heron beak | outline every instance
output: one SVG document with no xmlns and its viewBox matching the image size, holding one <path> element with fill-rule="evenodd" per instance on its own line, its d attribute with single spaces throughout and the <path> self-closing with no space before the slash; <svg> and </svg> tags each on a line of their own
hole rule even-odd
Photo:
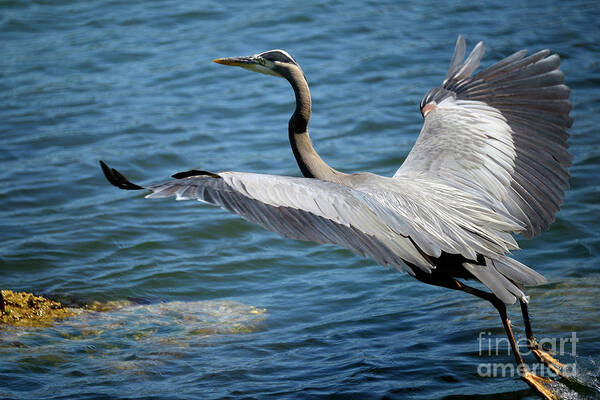
<svg viewBox="0 0 600 400">
<path fill-rule="evenodd" d="M 256 60 L 252 57 L 231 57 L 227 58 L 219 58 L 212 60 L 216 63 L 224 65 L 233 66 L 239 66 L 244 67 L 250 65 L 256 64 Z"/>
<path fill-rule="evenodd" d="M 266 66 L 266 61 L 261 57 L 257 55 L 251 56 L 223 58 L 214 59 L 213 61 L 218 64 L 241 67 L 250 71 L 262 73 L 267 75 L 271 75 L 280 77 L 282 76 L 273 70 L 273 69 Z"/>
</svg>

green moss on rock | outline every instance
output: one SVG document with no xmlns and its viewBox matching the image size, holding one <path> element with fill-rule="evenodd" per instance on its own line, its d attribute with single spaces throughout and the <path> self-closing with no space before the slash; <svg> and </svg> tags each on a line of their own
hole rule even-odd
<svg viewBox="0 0 600 400">
<path fill-rule="evenodd" d="M 73 310 L 64 306 L 59 302 L 29 293 L 23 292 L 14 292 L 10 290 L 0 290 L 0 329 L 3 324 L 17 326 L 27 326 L 31 327 L 50 326 L 54 320 L 70 317 L 77 313 Z"/>
</svg>

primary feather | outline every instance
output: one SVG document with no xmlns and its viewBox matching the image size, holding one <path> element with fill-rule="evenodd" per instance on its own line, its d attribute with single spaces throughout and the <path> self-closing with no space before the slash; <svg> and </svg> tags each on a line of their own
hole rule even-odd
<svg viewBox="0 0 600 400">
<path fill-rule="evenodd" d="M 560 61 L 557 55 L 544 50 L 527 57 L 523 49 L 471 77 L 483 54 L 483 43 L 479 43 L 465 62 L 461 64 L 465 51 L 464 39 L 459 37 L 447 77 L 442 86 L 431 90 L 421 102 L 421 110 L 428 108 L 419 138 L 403 164 L 393 176 L 406 178 L 425 175 L 444 179 L 454 185 L 488 193 L 504 205 L 512 217 L 519 221 L 524 228 L 515 231 L 529 237 L 537 235 L 552 223 L 564 197 L 564 190 L 568 188 L 568 168 L 572 158 L 567 145 L 567 129 L 571 124 L 568 86 L 563 85 L 564 75 L 559 69 Z"/>
</svg>

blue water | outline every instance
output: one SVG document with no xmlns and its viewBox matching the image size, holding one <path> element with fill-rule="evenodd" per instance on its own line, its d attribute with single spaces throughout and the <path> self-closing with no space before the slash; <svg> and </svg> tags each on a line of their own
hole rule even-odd
<svg viewBox="0 0 600 400">
<path fill-rule="evenodd" d="M 143 194 L 120 191 L 108 185 L 97 164 L 100 158 L 144 184 L 191 168 L 300 175 L 287 141 L 287 121 L 293 109 L 293 94 L 286 81 L 212 63 L 212 58 L 251 54 L 274 48 L 287 49 L 303 67 L 314 95 L 311 135 L 325 161 L 345 172 L 366 171 L 392 176 L 414 143 L 422 121 L 417 106 L 423 94 L 443 80 L 457 35 L 462 32 L 471 47 L 480 39 L 487 43 L 485 66 L 523 47 L 535 51 L 547 47 L 560 54 L 573 105 L 570 148 L 574 155 L 570 190 L 551 230 L 531 241 L 519 240 L 523 249 L 514 256 L 548 277 L 549 283 L 529 290 L 534 328 L 539 337 L 557 340 L 577 336 L 576 354 L 558 357 L 577 366 L 577 382 L 555 389 L 565 398 L 599 398 L 600 361 L 600 134 L 600 5 L 597 1 L 533 2 L 500 1 L 468 6 L 460 2 L 281 2 L 85 1 L 0 1 L 0 288 L 41 293 L 74 306 L 111 302 L 126 305 L 109 312 L 85 313 L 49 328 L 0 328 L 0 398 L 45 399 L 201 399 L 233 398 L 446 399 L 537 398 L 515 375 L 480 377 L 478 365 L 514 362 L 505 345 L 497 355 L 480 354 L 482 337 L 495 341 L 505 337 L 499 319 L 489 305 L 468 296 L 425 285 L 338 248 L 284 239 L 213 207 L 198 203 L 143 199 Z M 520 339 L 524 334 L 518 306 L 510 312 Z"/>
</svg>

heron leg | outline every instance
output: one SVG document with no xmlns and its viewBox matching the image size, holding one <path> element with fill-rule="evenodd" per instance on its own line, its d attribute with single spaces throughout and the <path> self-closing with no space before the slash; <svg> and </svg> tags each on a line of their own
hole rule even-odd
<svg viewBox="0 0 600 400">
<path fill-rule="evenodd" d="M 505 304 L 493 294 L 464 284 L 456 279 L 449 276 L 435 276 L 434 273 L 430 274 L 423 273 L 419 271 L 415 271 L 416 273 L 415 277 L 422 282 L 455 290 L 459 290 L 473 295 L 488 301 L 496 308 L 499 313 L 517 364 L 517 369 L 521 378 L 542 398 L 546 400 L 558 400 L 558 397 L 544 385 L 553 381 L 539 376 L 531 372 L 524 362 L 523 358 L 518 348 L 511 326 L 508 316 Z"/>
<path fill-rule="evenodd" d="M 557 360 L 538 343 L 533 334 L 529 315 L 527 303 L 521 300 L 520 299 L 520 304 L 522 312 L 529 349 L 533 353 L 537 360 L 545 365 L 555 374 L 564 378 L 567 378 L 560 369 L 566 366 Z"/>
</svg>

